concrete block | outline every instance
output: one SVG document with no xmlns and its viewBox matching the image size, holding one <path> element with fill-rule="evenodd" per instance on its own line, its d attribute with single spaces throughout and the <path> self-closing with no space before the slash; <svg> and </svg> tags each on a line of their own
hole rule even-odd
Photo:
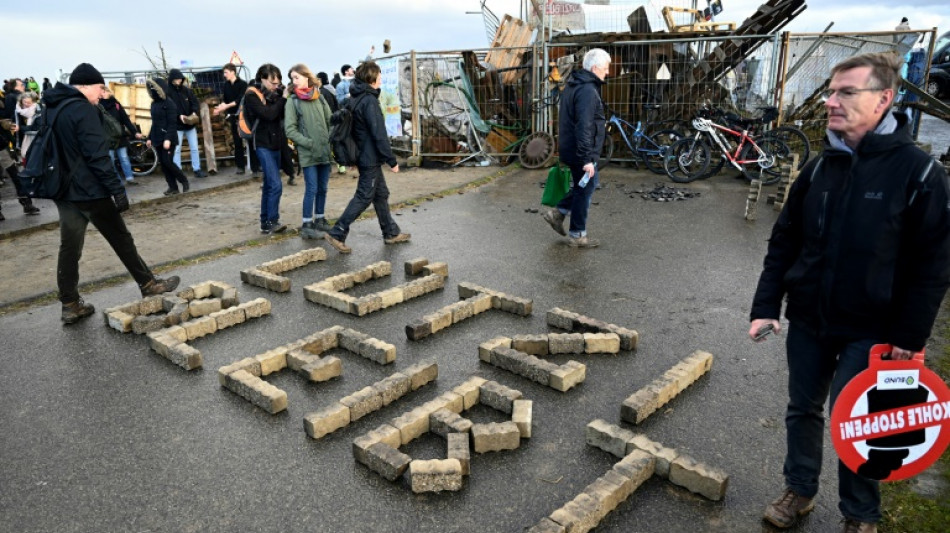
<svg viewBox="0 0 950 533">
<path fill-rule="evenodd" d="M 228 309 L 224 309 L 209 314 L 208 316 L 215 320 L 216 328 L 218 330 L 222 330 L 227 328 L 244 322 L 246 319 L 244 310 L 236 307 L 233 307 Z"/>
<path fill-rule="evenodd" d="M 327 259 L 327 253 L 325 249 L 321 247 L 309 248 L 311 249 L 304 250 L 300 253 L 304 254 L 308 262 L 312 262 L 323 261 Z"/>
<path fill-rule="evenodd" d="M 205 316 L 205 317 L 194 318 L 180 325 L 185 331 L 189 341 L 211 334 L 215 333 L 217 330 L 216 322 L 213 318 Z"/>
<path fill-rule="evenodd" d="M 479 396 L 480 386 L 487 381 L 483 378 L 477 376 L 473 376 L 451 390 L 463 397 L 463 410 L 467 410 L 479 403 Z"/>
<path fill-rule="evenodd" d="M 328 356 L 326 357 L 318 358 L 314 361 L 305 365 L 300 368 L 300 372 L 311 382 L 322 382 L 339 377 L 342 373 L 342 363 L 340 359 L 334 356 Z"/>
<path fill-rule="evenodd" d="M 286 354 L 286 359 L 287 367 L 293 371 L 298 372 L 306 365 L 318 361 L 320 357 L 303 348 L 295 348 L 297 349 L 288 350 Z"/>
<path fill-rule="evenodd" d="M 453 323 L 453 310 L 452 306 L 446 306 L 422 317 L 422 320 L 429 323 L 431 332 L 433 334 L 452 325 Z"/>
<path fill-rule="evenodd" d="M 383 308 L 383 303 L 382 298 L 377 295 L 370 295 L 358 298 L 351 304 L 349 313 L 358 316 L 363 316 L 378 311 Z"/>
<path fill-rule="evenodd" d="M 261 373 L 259 363 L 253 358 L 246 358 L 244 359 L 219 368 L 218 374 L 219 376 L 219 382 L 222 386 L 226 386 L 225 378 L 232 373 L 238 370 L 242 370 L 249 373 L 254 376 L 260 377 Z"/>
<path fill-rule="evenodd" d="M 463 300 L 448 306 L 451 310 L 451 321 L 453 324 L 458 323 L 472 317 L 474 314 L 474 306 L 472 302 L 468 300 Z"/>
<path fill-rule="evenodd" d="M 405 274 L 409 276 L 415 276 L 421 273 L 424 266 L 428 264 L 429 260 L 424 257 L 420 257 L 405 262 L 404 266 L 405 270 Z"/>
<path fill-rule="evenodd" d="M 496 337 L 488 341 L 484 342 L 479 345 L 479 357 L 483 362 L 491 363 L 491 353 L 494 349 L 503 347 L 504 348 L 512 348 L 512 339 L 507 337 Z"/>
<path fill-rule="evenodd" d="M 352 296 L 338 292 L 337 292 L 327 294 L 327 299 L 329 304 L 328 307 L 343 313 L 351 313 L 354 304 L 356 300 L 356 298 Z"/>
<path fill-rule="evenodd" d="M 674 449 L 665 447 L 641 434 L 634 434 L 634 436 L 628 440 L 626 449 L 628 454 L 638 450 L 648 453 L 655 458 L 655 462 L 654 473 L 658 476 L 664 478 L 669 478 L 670 464 L 680 455 Z"/>
<path fill-rule="evenodd" d="M 426 265 L 422 267 L 422 273 L 426 275 L 438 275 L 446 279 L 449 275 L 449 271 L 448 264 L 444 262 L 435 262 Z"/>
<path fill-rule="evenodd" d="M 549 353 L 553 355 L 556 354 L 577 354 L 585 352 L 585 341 L 584 334 L 578 333 L 554 333 L 547 335 L 549 346 Z"/>
<path fill-rule="evenodd" d="M 144 315 L 133 317 L 131 325 L 131 329 L 134 334 L 143 334 L 158 331 L 166 328 L 165 317 L 161 315 L 152 315 Z"/>
<path fill-rule="evenodd" d="M 492 309 L 491 296 L 487 294 L 479 294 L 467 299 L 472 303 L 473 307 L 473 314 L 477 315 Z"/>
<path fill-rule="evenodd" d="M 231 287 L 223 290 L 220 297 L 223 309 L 231 308 L 236 306 L 240 303 L 239 296 L 238 292 L 236 288 Z"/>
<path fill-rule="evenodd" d="M 550 385 L 550 375 L 559 367 L 552 363 L 513 349 L 498 348 L 492 351 L 491 362 L 494 365 L 546 386 Z"/>
<path fill-rule="evenodd" d="M 439 275 L 429 275 L 419 279 L 424 283 L 425 292 L 428 293 L 443 289 L 445 284 L 445 278 Z"/>
<path fill-rule="evenodd" d="M 516 335 L 512 337 L 511 348 L 532 355 L 548 355 L 549 351 L 549 340 L 547 335 Z"/>
<path fill-rule="evenodd" d="M 271 302 L 264 298 L 257 298 L 241 304 L 238 306 L 243 308 L 247 319 L 257 318 L 271 313 Z"/>
<path fill-rule="evenodd" d="M 382 408 L 382 398 L 378 391 L 370 385 L 362 389 L 347 396 L 339 400 L 340 403 L 346 406 L 350 409 L 350 419 L 352 423 L 365 416 Z"/>
<path fill-rule="evenodd" d="M 479 403 L 511 415 L 513 408 L 513 402 L 523 397 L 521 392 L 510 388 L 493 381 L 487 381 L 480 386 L 479 399 Z"/>
<path fill-rule="evenodd" d="M 396 347 L 393 345 L 374 338 L 366 338 L 358 344 L 358 348 L 357 353 L 361 356 L 382 365 L 389 364 L 396 360 Z"/>
<path fill-rule="evenodd" d="M 452 391 L 446 391 L 435 399 L 443 403 L 443 407 L 458 414 L 464 410 L 464 400 L 462 396 Z"/>
<path fill-rule="evenodd" d="M 546 321 L 548 325 L 563 330 L 572 331 L 573 327 L 573 320 L 576 315 L 577 314 L 557 307 L 546 312 Z"/>
<path fill-rule="evenodd" d="M 180 290 L 175 295 L 186 300 L 190 300 L 195 298 L 195 292 L 193 287 L 187 287 Z"/>
<path fill-rule="evenodd" d="M 289 278 L 275 274 L 267 274 L 264 276 L 265 282 L 265 288 L 271 291 L 280 293 L 289 292 L 291 288 L 291 283 Z"/>
<path fill-rule="evenodd" d="M 622 327 L 613 324 L 609 324 L 607 330 L 608 332 L 617 334 L 620 339 L 620 346 L 622 350 L 636 350 L 638 345 L 639 335 L 637 331 Z"/>
<path fill-rule="evenodd" d="M 658 407 L 658 393 L 648 388 L 644 388 L 639 390 L 624 400 L 621 406 L 621 419 L 634 424 L 639 424 L 649 416 L 656 411 Z"/>
<path fill-rule="evenodd" d="M 467 434 L 471 429 L 472 425 L 471 421 L 446 408 L 441 408 L 429 415 L 429 431 L 443 437 L 453 433 L 463 433 Z"/>
<path fill-rule="evenodd" d="M 335 403 L 319 411 L 307 414 L 304 418 L 304 427 L 307 435 L 314 439 L 318 439 L 332 432 L 347 426 L 350 422 L 350 412 L 349 408 L 338 402 Z"/>
<path fill-rule="evenodd" d="M 495 307 L 499 308 L 503 311 L 522 316 L 529 316 L 532 312 L 533 303 L 532 300 L 511 296 L 506 294 L 502 294 L 498 298 L 500 305 Z"/>
<path fill-rule="evenodd" d="M 279 349 L 273 349 L 253 357 L 261 364 L 261 374 L 264 376 L 277 372 L 287 367 L 286 351 Z"/>
<path fill-rule="evenodd" d="M 567 533 L 567 528 L 555 522 L 548 517 L 544 517 L 535 525 L 525 531 L 525 533 Z"/>
<path fill-rule="evenodd" d="M 450 491 L 457 491 L 462 489 L 462 470 L 460 462 L 456 459 L 437 459 L 433 460 L 411 460 L 409 468 L 411 490 L 415 493 Z"/>
<path fill-rule="evenodd" d="M 381 297 L 381 308 L 388 308 L 403 302 L 404 300 L 404 294 L 402 289 L 398 286 L 376 293 L 376 296 Z"/>
<path fill-rule="evenodd" d="M 599 513 L 598 504 L 586 494 L 580 493 L 572 500 L 551 514 L 549 518 L 565 527 L 569 532 L 586 533 L 595 527 L 599 521 L 598 514 Z"/>
<path fill-rule="evenodd" d="M 162 295 L 162 310 L 167 313 L 168 312 L 177 305 L 183 304 L 188 305 L 188 301 L 183 298 L 170 294 Z"/>
<path fill-rule="evenodd" d="M 598 353 L 619 353 L 620 349 L 620 339 L 618 335 L 613 333 L 583 333 L 585 345 L 585 353 L 589 354 Z"/>
<path fill-rule="evenodd" d="M 106 314 L 106 321 L 108 326 L 122 333 L 127 333 L 132 331 L 132 324 L 135 316 L 121 311 L 113 311 Z"/>
<path fill-rule="evenodd" d="M 450 433 L 446 436 L 447 442 L 447 459 L 457 459 L 461 466 L 462 476 L 470 475 L 470 453 L 469 434 L 467 433 Z"/>
<path fill-rule="evenodd" d="M 634 480 L 626 476 L 623 475 L 612 469 L 606 472 L 600 479 L 617 487 L 615 496 L 619 498 L 618 503 L 627 499 L 638 487 L 634 482 Z"/>
<path fill-rule="evenodd" d="M 389 481 L 394 481 L 400 477 L 406 470 L 412 461 L 411 457 L 399 451 L 398 449 L 383 442 L 376 442 L 368 447 L 365 456 L 366 460 L 363 464 Z"/>
<path fill-rule="evenodd" d="M 713 501 L 720 501 L 725 495 L 728 483 L 729 477 L 724 471 L 703 464 L 688 456 L 682 455 L 671 463 L 669 481 L 675 484 L 686 488 L 692 492 L 699 494 Z"/>
<path fill-rule="evenodd" d="M 163 295 L 155 295 L 153 296 L 146 297 L 139 300 L 139 315 L 146 315 L 164 312 Z"/>
<path fill-rule="evenodd" d="M 655 458 L 651 455 L 640 450 L 635 450 L 629 454 L 615 464 L 612 470 L 621 475 L 633 481 L 635 488 L 639 486 L 653 475 L 655 468 Z"/>
<path fill-rule="evenodd" d="M 168 358 L 171 347 L 182 342 L 172 337 L 165 332 L 165 330 L 161 330 L 159 331 L 151 332 L 147 334 L 148 342 L 151 349 L 164 357 Z"/>
<path fill-rule="evenodd" d="M 409 392 L 411 388 L 411 379 L 403 373 L 397 372 L 375 383 L 373 386 L 379 393 L 382 399 L 382 405 L 386 406 L 400 398 Z"/>
<path fill-rule="evenodd" d="M 473 283 L 467 282 L 460 282 L 458 285 L 458 291 L 460 299 L 466 299 L 475 296 L 484 292 L 483 288 Z"/>
<path fill-rule="evenodd" d="M 181 326 L 176 325 L 165 328 L 163 331 L 170 336 L 181 342 L 187 342 L 188 338 L 187 333 Z"/>
<path fill-rule="evenodd" d="M 586 378 L 586 366 L 575 361 L 570 361 L 558 367 L 555 371 L 551 372 L 549 386 L 559 391 L 564 392 L 583 382 Z"/>
<path fill-rule="evenodd" d="M 409 340 L 419 340 L 432 334 L 431 323 L 423 320 L 418 320 L 409 324 L 405 327 L 406 335 Z"/>
<path fill-rule="evenodd" d="M 339 333 L 338 338 L 339 347 L 358 355 L 359 351 L 360 343 L 370 338 L 368 335 L 349 328 L 345 328 Z"/>
<path fill-rule="evenodd" d="M 378 279 L 383 277 L 390 276 L 392 272 L 392 266 L 390 262 L 384 261 L 379 261 L 381 262 L 374 263 L 368 266 L 368 268 L 371 268 L 373 272 L 373 278 Z"/>
<path fill-rule="evenodd" d="M 406 301 L 422 296 L 427 292 L 424 280 L 418 279 L 420 280 L 415 280 L 399 285 L 403 292 L 403 299 Z"/>
<path fill-rule="evenodd" d="M 388 424 L 383 424 L 375 429 L 355 439 L 352 446 L 353 453 L 356 461 L 365 465 L 369 463 L 368 455 L 368 448 L 376 443 L 381 443 L 386 444 L 397 450 L 401 444 L 401 440 L 399 430 Z"/>
<path fill-rule="evenodd" d="M 471 431 L 475 453 L 484 453 L 492 451 L 510 450 L 517 449 L 520 445 L 521 433 L 516 423 L 511 421 L 506 422 L 482 424 L 473 424 Z"/>
<path fill-rule="evenodd" d="M 608 423 L 601 419 L 595 419 L 586 425 L 586 443 L 591 446 L 601 449 L 619 458 L 624 458 L 627 454 L 628 442 L 636 436 L 633 432 L 616 425 Z"/>
<path fill-rule="evenodd" d="M 208 298 L 204 299 L 196 299 L 189 302 L 189 312 L 192 317 L 196 317 L 209 315 L 222 309 L 221 299 L 216 298 Z"/>
<path fill-rule="evenodd" d="M 187 303 L 182 303 L 174 306 L 166 313 L 164 323 L 165 321 L 166 326 L 178 325 L 191 319 L 192 318 Z"/>
<path fill-rule="evenodd" d="M 517 426 L 519 430 L 521 438 L 531 438 L 532 434 L 532 418 L 533 404 L 531 400 L 518 399 L 513 402 L 512 420 Z"/>
<path fill-rule="evenodd" d="M 434 362 L 421 362 L 400 371 L 411 379 L 411 390 L 416 390 L 428 383 L 438 378 L 438 365 Z"/>
<path fill-rule="evenodd" d="M 287 408 L 287 396 L 285 392 L 255 376 L 243 370 L 238 370 L 225 376 L 225 387 L 246 399 L 256 406 L 270 413 L 275 414 Z"/>
<path fill-rule="evenodd" d="M 401 443 L 405 445 L 425 433 L 429 431 L 429 418 L 430 412 L 416 408 L 392 420 L 390 424 L 400 430 L 401 438 Z"/>
</svg>

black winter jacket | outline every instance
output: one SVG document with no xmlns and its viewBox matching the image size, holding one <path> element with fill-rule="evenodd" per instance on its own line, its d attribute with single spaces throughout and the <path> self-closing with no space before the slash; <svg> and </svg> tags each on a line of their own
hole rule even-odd
<svg viewBox="0 0 950 533">
<path fill-rule="evenodd" d="M 100 104 L 106 111 L 122 125 L 123 129 L 123 136 L 120 145 L 128 145 L 129 138 L 134 137 L 137 132 L 134 125 L 131 121 L 129 116 L 121 104 L 113 97 L 106 99 L 101 99 Z"/>
<path fill-rule="evenodd" d="M 877 339 L 907 350 L 923 349 L 950 280 L 950 205 L 946 171 L 932 158 L 914 146 L 905 114 L 896 114 L 899 126 L 893 134 L 866 134 L 853 154 L 826 145 L 822 157 L 808 162 L 789 191 L 789 198 L 773 228 L 750 317 L 778 319 L 783 296 L 787 295 L 786 318 L 822 337 L 836 337 L 848 340 Z"/>
<path fill-rule="evenodd" d="M 286 99 L 279 92 L 270 92 L 263 90 L 259 82 L 255 81 L 250 84 L 263 93 L 266 103 L 261 101 L 260 97 L 249 88 L 245 97 L 245 110 L 251 125 L 255 120 L 259 120 L 255 131 L 254 142 L 254 148 L 259 147 L 274 150 L 281 150 L 282 146 L 286 144 L 286 139 L 282 124 Z"/>
<path fill-rule="evenodd" d="M 604 143 L 606 122 L 605 111 L 600 91 L 605 82 L 588 70 L 580 70 L 572 73 L 560 98 L 559 119 L 559 156 L 561 161 L 570 165 L 581 166 L 592 162 L 597 163 Z"/>
<path fill-rule="evenodd" d="M 191 88 L 184 85 L 184 81 L 181 85 L 175 85 L 170 81 L 176 78 L 170 74 L 169 81 L 168 98 L 173 102 L 177 108 L 176 118 L 178 130 L 187 131 L 195 128 L 196 125 L 183 123 L 179 118 L 181 115 L 186 116 L 199 113 L 199 105 L 194 92 Z M 179 79 L 185 79 L 179 72 Z M 172 69 L 173 74 L 178 69 Z"/>
<path fill-rule="evenodd" d="M 167 92 L 168 86 L 166 80 L 158 78 L 148 80 L 147 85 L 152 101 L 150 108 L 152 123 L 148 137 L 155 149 L 160 151 L 165 140 L 170 141 L 172 149 L 179 143 L 177 134 L 179 121 L 175 104 L 167 98 Z"/>
<path fill-rule="evenodd" d="M 391 168 L 397 166 L 397 161 L 392 152 L 379 99 L 380 90 L 375 88 L 355 78 L 351 83 L 350 90 L 351 100 L 353 104 L 353 132 L 359 150 L 358 167 L 371 167 L 380 166 L 384 163 L 388 164 Z"/>
<path fill-rule="evenodd" d="M 43 93 L 42 102 L 47 108 L 52 109 L 69 104 L 58 114 L 53 131 L 60 143 L 63 158 L 72 178 L 68 191 L 62 200 L 75 202 L 97 200 L 111 197 L 125 192 L 123 184 L 116 172 L 108 153 L 108 142 L 103 126 L 101 113 L 96 106 L 92 105 L 80 91 L 69 85 L 57 83 L 55 87 Z"/>
</svg>

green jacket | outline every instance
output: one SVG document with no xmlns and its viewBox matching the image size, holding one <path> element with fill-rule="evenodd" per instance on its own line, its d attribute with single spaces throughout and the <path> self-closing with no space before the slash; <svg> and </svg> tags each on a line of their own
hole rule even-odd
<svg viewBox="0 0 950 533">
<path fill-rule="evenodd" d="M 332 161 L 329 137 L 331 110 L 325 99 L 321 97 L 314 100 L 299 100 L 295 94 L 286 100 L 284 122 L 286 135 L 294 144 L 298 152 L 300 167 L 306 167 L 321 164 L 327 164 Z M 298 117 L 297 105 L 301 111 Z"/>
</svg>

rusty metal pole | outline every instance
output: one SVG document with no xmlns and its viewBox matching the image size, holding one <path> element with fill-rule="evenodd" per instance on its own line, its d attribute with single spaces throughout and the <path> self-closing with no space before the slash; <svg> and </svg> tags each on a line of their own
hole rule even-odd
<svg viewBox="0 0 950 533">
<path fill-rule="evenodd" d="M 786 76 L 787 72 L 786 70 L 788 59 L 788 55 L 790 48 L 790 35 L 787 31 L 782 33 L 782 38 L 781 51 L 773 50 L 773 57 L 777 57 L 778 61 L 773 61 L 777 68 L 776 77 L 777 85 L 774 103 L 778 109 L 778 116 L 776 120 L 776 126 L 780 126 L 783 124 L 785 111 L 784 107 L 784 98 L 785 88 L 787 80 Z M 773 46 L 778 47 L 777 41 Z"/>
<path fill-rule="evenodd" d="M 411 156 L 408 162 L 408 166 L 421 166 L 421 130 L 418 95 L 417 72 L 417 64 L 416 51 L 413 49 L 410 54 L 411 68 L 411 83 L 412 105 L 412 139 Z"/>
</svg>

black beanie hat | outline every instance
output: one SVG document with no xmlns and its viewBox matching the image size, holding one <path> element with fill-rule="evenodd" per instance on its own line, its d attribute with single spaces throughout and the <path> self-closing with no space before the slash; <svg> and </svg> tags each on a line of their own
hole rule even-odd
<svg viewBox="0 0 950 533">
<path fill-rule="evenodd" d="M 105 84 L 104 78 L 98 70 L 89 63 L 80 63 L 72 72 L 68 80 L 69 85 L 86 85 Z"/>
<path fill-rule="evenodd" d="M 184 81 L 185 77 L 179 69 L 174 69 L 174 68 L 169 71 L 168 81 L 172 81 L 180 79 Z"/>
</svg>

